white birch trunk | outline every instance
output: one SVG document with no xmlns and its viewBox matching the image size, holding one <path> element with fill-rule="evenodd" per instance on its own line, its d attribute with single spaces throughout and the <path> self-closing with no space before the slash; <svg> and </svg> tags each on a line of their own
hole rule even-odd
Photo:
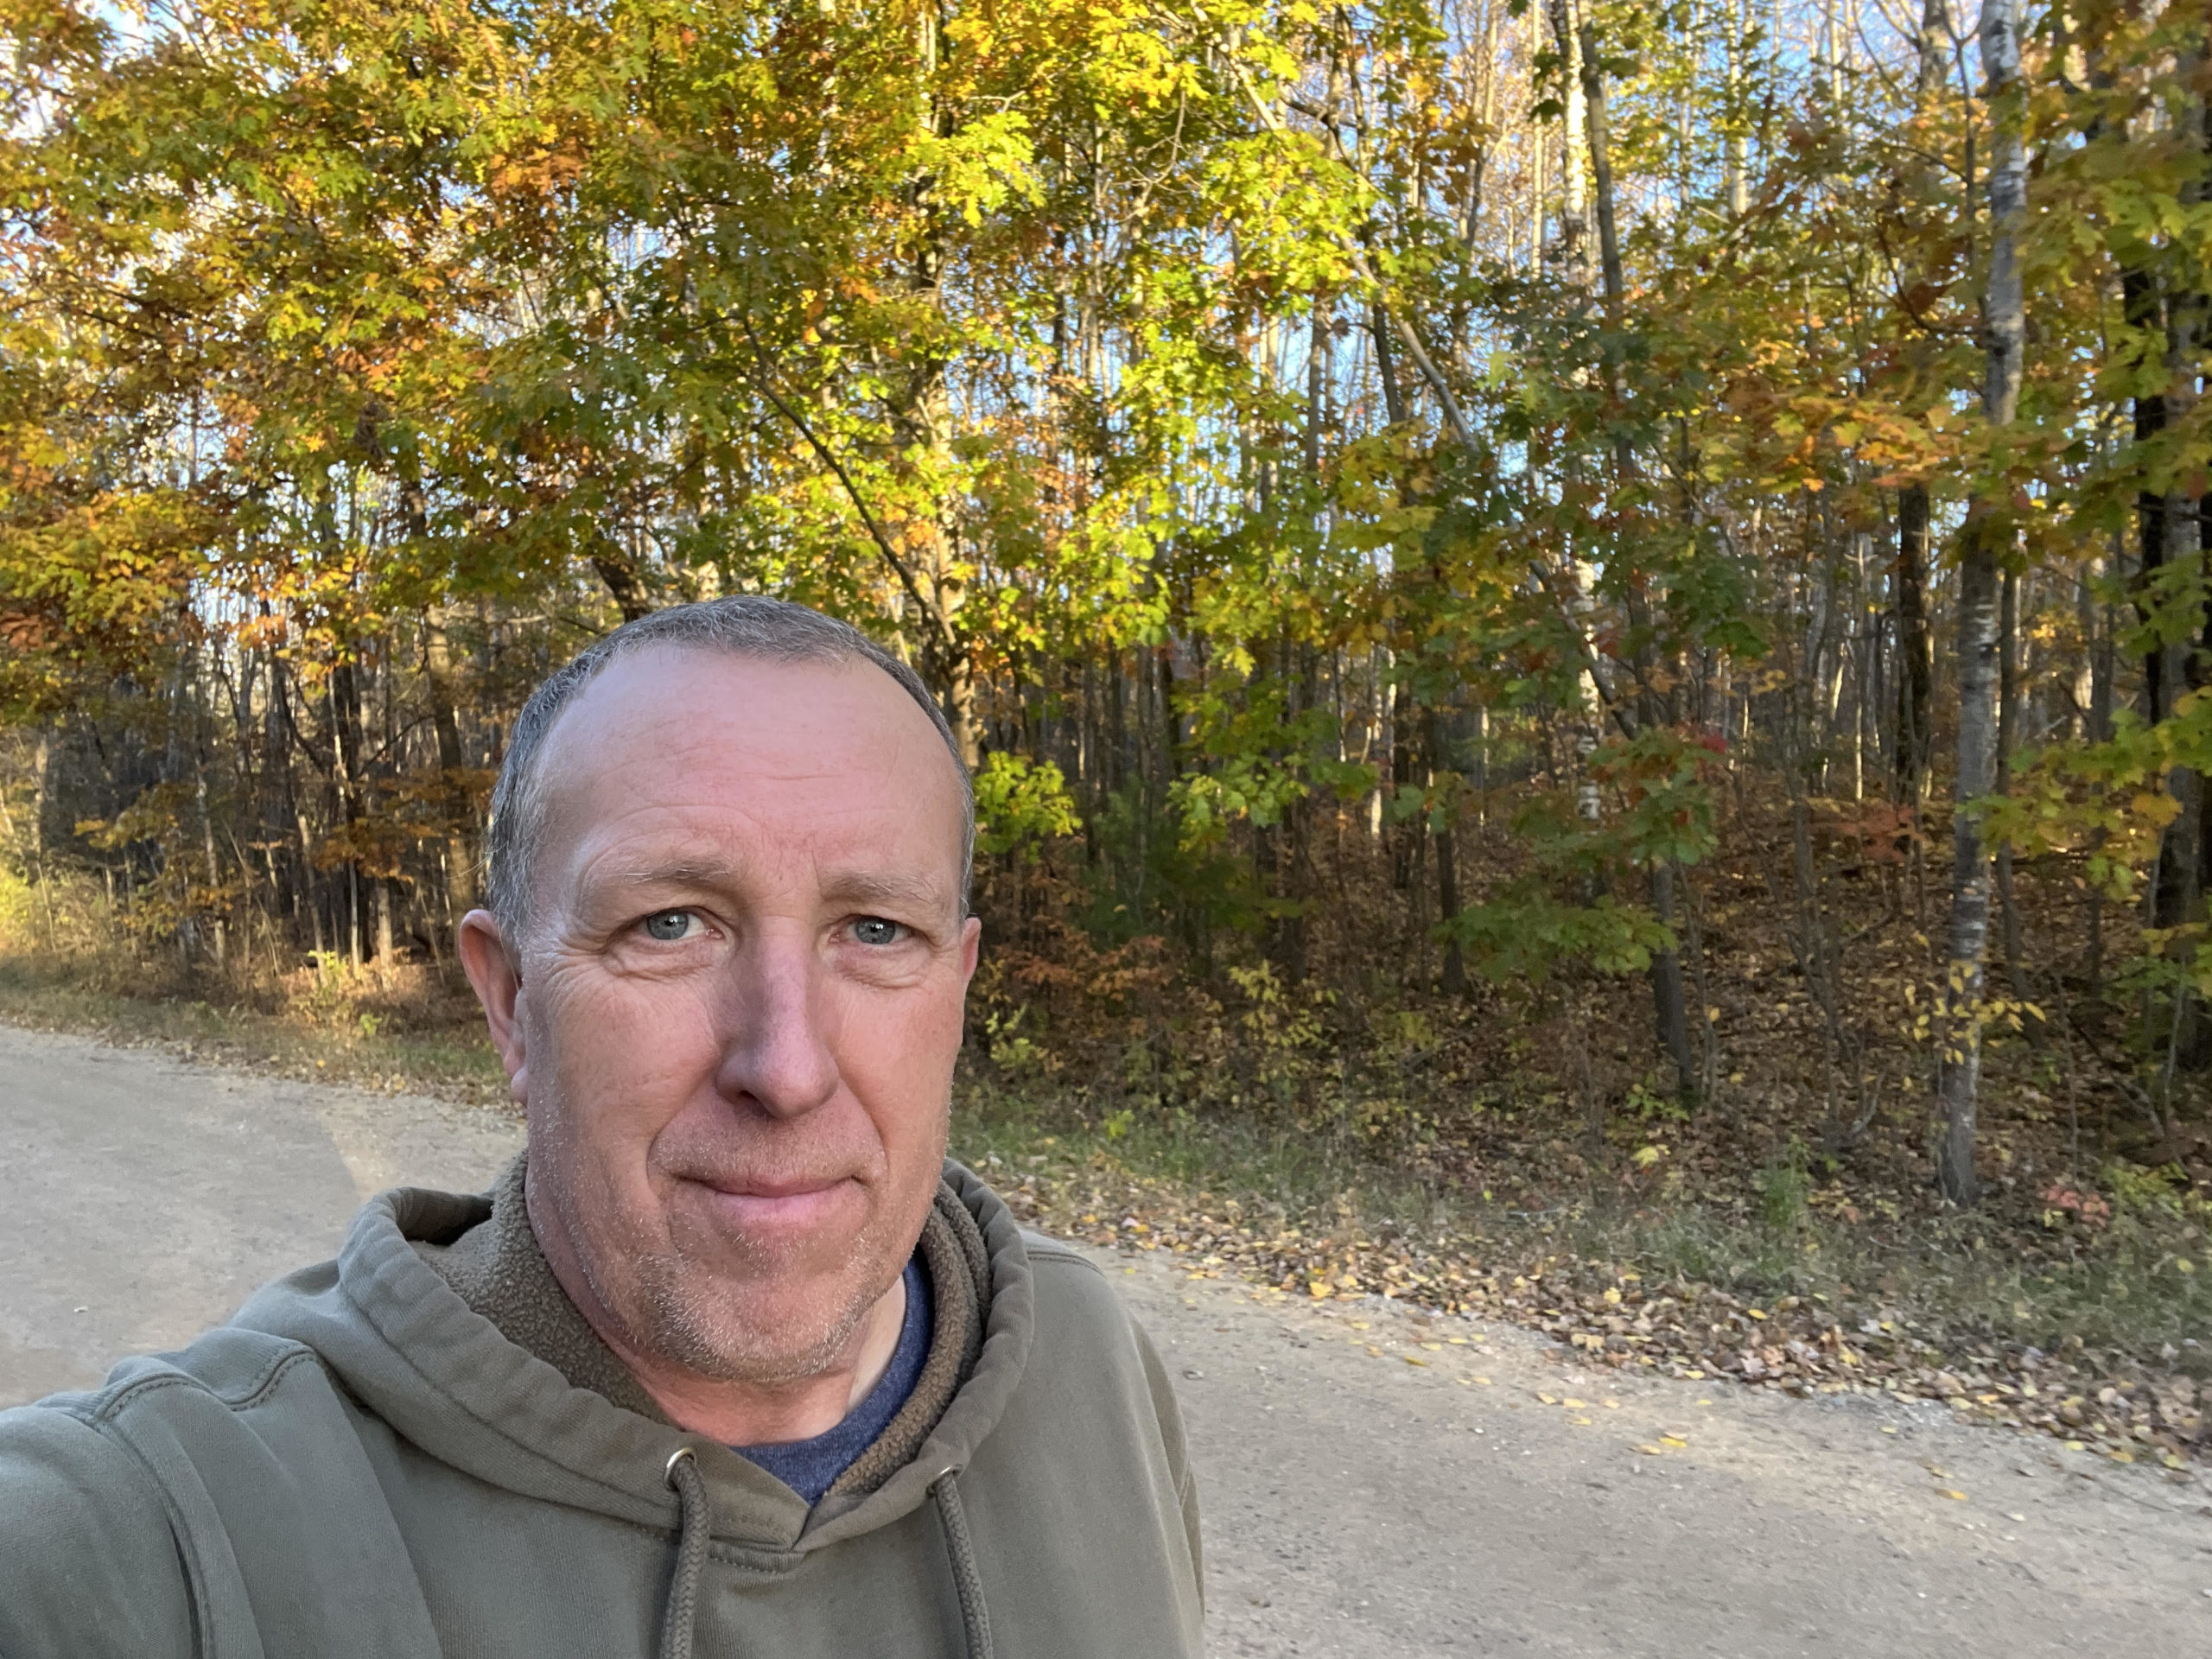
<svg viewBox="0 0 2212 1659">
<path fill-rule="evenodd" d="M 1942 1056 L 1942 1129 L 1937 1158 L 1938 1187 L 1955 1205 L 1972 1205 L 1979 1196 L 1974 1160 L 1991 879 L 1990 849 L 1968 804 L 1995 788 L 1999 636 L 1997 606 L 2000 556 L 2009 536 L 2001 513 L 1977 503 L 1962 537 L 1958 645 L 1961 697 L 1955 817 L 1953 884 Z M 1992 128 L 1992 156 L 1987 187 L 1992 235 L 1985 296 L 1986 367 L 1982 410 L 1991 427 L 2008 426 L 2016 414 L 2022 378 L 2025 317 L 2017 241 L 2024 216 L 2025 178 L 2017 0 L 1984 0 L 1979 31 Z"/>
</svg>

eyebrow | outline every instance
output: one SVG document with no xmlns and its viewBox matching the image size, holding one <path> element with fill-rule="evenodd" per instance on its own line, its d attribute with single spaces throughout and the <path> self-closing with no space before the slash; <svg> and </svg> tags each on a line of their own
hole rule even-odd
<svg viewBox="0 0 2212 1659">
<path fill-rule="evenodd" d="M 823 897 L 847 903 L 903 902 L 934 906 L 946 902 L 946 891 L 941 883 L 926 878 L 859 870 L 835 872 L 823 882 Z M 738 867 L 719 860 L 684 860 L 632 868 L 623 873 L 620 880 L 627 887 L 728 887 L 738 880 Z"/>
<path fill-rule="evenodd" d="M 935 906 L 945 902 L 945 890 L 938 882 L 925 878 L 861 871 L 837 872 L 823 881 L 823 896 L 847 902 L 901 901 Z"/>
<path fill-rule="evenodd" d="M 719 861 L 680 861 L 669 863 L 639 867 L 623 872 L 620 879 L 627 887 L 677 886 L 706 887 L 726 885 L 734 880 L 736 873 L 734 866 Z"/>
</svg>

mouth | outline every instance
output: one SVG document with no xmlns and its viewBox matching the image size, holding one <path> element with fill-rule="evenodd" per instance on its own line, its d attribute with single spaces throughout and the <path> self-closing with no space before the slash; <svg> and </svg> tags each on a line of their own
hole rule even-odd
<svg viewBox="0 0 2212 1659">
<path fill-rule="evenodd" d="M 861 1196 L 860 1184 L 850 1176 L 747 1177 L 703 1179 L 696 1183 L 712 1209 L 733 1231 L 757 1238 L 766 1236 L 813 1233 L 835 1223 L 842 1212 L 857 1205 Z"/>
</svg>

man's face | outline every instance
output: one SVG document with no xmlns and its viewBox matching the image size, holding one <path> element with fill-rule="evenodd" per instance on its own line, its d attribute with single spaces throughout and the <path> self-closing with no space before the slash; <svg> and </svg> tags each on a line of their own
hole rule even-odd
<svg viewBox="0 0 2212 1659">
<path fill-rule="evenodd" d="M 503 1033 L 497 961 L 483 948 L 478 982 L 531 1131 L 530 1209 L 549 1255 L 582 1272 L 602 1314 L 634 1353 L 715 1379 L 772 1383 L 815 1376 L 836 1363 L 912 1251 L 939 1179 L 965 988 L 976 966 L 979 924 L 961 915 L 963 798 L 941 736 L 905 690 L 873 664 L 777 664 L 671 646 L 618 658 L 559 717 L 538 761 L 545 817 L 531 873 L 536 900 L 523 938 L 506 942 L 519 977 Z"/>
</svg>

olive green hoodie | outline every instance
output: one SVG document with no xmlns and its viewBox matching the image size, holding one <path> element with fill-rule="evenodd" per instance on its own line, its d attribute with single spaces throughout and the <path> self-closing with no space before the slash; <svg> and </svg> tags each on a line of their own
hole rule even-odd
<svg viewBox="0 0 2212 1659">
<path fill-rule="evenodd" d="M 725 1446 L 675 1429 L 613 1375 L 599 1388 L 595 1345 L 529 1244 L 498 1244 L 490 1198 L 399 1189 L 365 1207 L 337 1259 L 280 1280 L 179 1355 L 124 1361 L 101 1389 L 0 1414 L 0 1658 L 207 1656 L 208 1659 L 474 1659 L 492 1656 L 933 1656 L 1038 1659 L 1198 1655 L 1202 1602 L 1195 1499 L 1171 1390 L 1156 1357 L 1093 1264 L 1019 1229 L 1002 1203 L 969 1172 L 950 1163 L 924 1255 L 943 1288 L 949 1263 L 968 1259 L 976 1294 L 938 1294 L 937 1336 L 915 1404 L 817 1505 Z"/>
</svg>

